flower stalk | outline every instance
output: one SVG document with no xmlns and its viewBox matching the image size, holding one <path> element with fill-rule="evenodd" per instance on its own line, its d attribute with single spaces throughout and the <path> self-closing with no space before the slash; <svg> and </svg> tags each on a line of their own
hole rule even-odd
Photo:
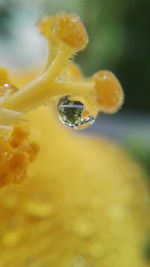
<svg viewBox="0 0 150 267">
<path fill-rule="evenodd" d="M 3 108 L 12 110 L 23 113 L 31 110 L 41 105 L 51 101 L 54 97 L 58 96 L 69 95 L 76 98 L 80 97 L 87 108 L 93 110 L 93 106 L 96 108 L 95 113 L 99 111 L 103 111 L 107 113 L 112 113 L 118 109 L 121 106 L 123 97 L 121 86 L 115 76 L 109 72 L 105 70 L 105 80 L 97 74 L 88 79 L 80 76 L 76 79 L 67 78 L 66 72 L 68 71 L 70 62 L 69 58 L 79 51 L 84 49 L 88 42 L 88 37 L 85 29 L 78 16 L 62 13 L 48 17 L 39 21 L 38 25 L 40 33 L 45 37 L 48 42 L 48 50 L 49 48 L 48 58 L 42 74 L 13 94 L 6 96 L 3 100 L 1 105 Z M 108 98 L 110 103 L 106 109 L 105 105 L 107 101 Z M 106 84 L 108 85 L 109 89 L 108 94 L 107 91 Z M 116 98 L 115 104 L 112 99 Z M 103 82 L 99 81 L 103 79 Z"/>
<path fill-rule="evenodd" d="M 44 68 L 39 76 L 21 88 L 17 89 L 11 84 L 7 70 L 0 68 L 0 130 L 2 134 L 0 136 L 0 151 L 1 155 L 0 170 L 0 186 L 4 186 L 11 183 L 20 183 L 25 179 L 29 163 L 33 160 L 39 149 L 38 145 L 28 140 L 29 133 L 27 133 L 25 127 L 14 125 L 19 122 L 24 113 L 28 112 L 37 107 L 50 102 L 55 99 L 65 96 L 69 96 L 69 100 L 74 101 L 81 101 L 85 106 L 82 116 L 91 116 L 96 117 L 98 111 L 102 111 L 106 113 L 112 113 L 117 111 L 123 102 L 123 94 L 121 86 L 116 77 L 110 71 L 101 71 L 88 78 L 84 77 L 78 66 L 73 63 L 70 59 L 79 51 L 83 50 L 86 46 L 88 42 L 88 36 L 85 28 L 78 16 L 64 13 L 60 13 L 40 20 L 38 24 L 39 31 L 47 41 L 48 45 L 48 57 Z"/>
</svg>

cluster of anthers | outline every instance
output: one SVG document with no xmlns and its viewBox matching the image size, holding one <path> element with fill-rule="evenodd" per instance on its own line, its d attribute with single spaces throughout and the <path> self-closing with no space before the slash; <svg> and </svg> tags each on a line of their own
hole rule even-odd
<svg viewBox="0 0 150 267">
<path fill-rule="evenodd" d="M 84 77 L 79 67 L 73 63 L 72 59 L 75 54 L 85 48 L 88 42 L 88 36 L 84 26 L 77 15 L 64 13 L 60 13 L 52 16 L 45 17 L 39 21 L 37 25 L 40 33 L 47 40 L 48 46 L 48 59 L 40 75 L 22 88 L 17 89 L 10 84 L 7 71 L 3 68 L 0 68 L 0 129 L 1 133 L 0 146 L 0 169 L 4 170 L 0 175 L 0 185 L 22 181 L 21 175 L 23 175 L 28 164 L 27 163 L 38 150 L 36 146 L 28 143 L 28 136 L 25 129 L 20 126 L 14 129 L 14 124 L 18 123 L 23 114 L 39 106 L 53 101 L 57 102 L 58 110 L 63 122 L 75 128 L 84 128 L 87 123 L 93 122 L 99 111 L 107 113 L 114 113 L 119 109 L 123 101 L 123 94 L 121 86 L 116 77 L 110 71 L 100 71 L 90 77 Z M 12 171 L 10 176 L 6 175 L 13 166 L 20 166 L 20 174 L 18 169 L 12 178 Z M 16 146 L 11 140 L 16 138 L 18 140 Z M 25 159 L 21 160 L 23 154 Z M 16 159 L 10 164 L 13 158 Z M 76 112 L 79 108 L 80 112 Z M 71 111 L 74 107 L 74 112 Z M 8 176 L 7 179 L 3 177 Z M 69 115 L 67 116 L 67 110 Z"/>
</svg>

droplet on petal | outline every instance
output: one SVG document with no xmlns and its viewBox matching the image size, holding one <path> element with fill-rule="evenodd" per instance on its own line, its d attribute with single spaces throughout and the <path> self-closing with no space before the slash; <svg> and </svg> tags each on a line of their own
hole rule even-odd
<svg viewBox="0 0 150 267">
<path fill-rule="evenodd" d="M 59 102 L 57 107 L 58 109 L 59 117 L 62 123 L 65 124 L 65 125 L 75 129 L 81 129 L 86 128 L 92 124 L 93 124 L 96 118 L 94 118 L 96 117 L 87 113 L 89 112 L 85 112 L 85 108 L 82 102 L 78 101 L 69 100 L 69 96 L 64 96 L 66 97 L 62 97 Z M 85 115 L 86 113 L 86 117 Z"/>
</svg>

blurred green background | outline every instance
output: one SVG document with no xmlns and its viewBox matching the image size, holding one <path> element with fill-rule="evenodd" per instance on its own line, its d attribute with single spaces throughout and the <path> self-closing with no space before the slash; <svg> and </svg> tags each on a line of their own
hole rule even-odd
<svg viewBox="0 0 150 267">
<path fill-rule="evenodd" d="M 61 11 L 67 11 L 76 13 L 80 15 L 87 29 L 90 41 L 86 50 L 78 54 L 76 60 L 81 66 L 85 75 L 90 75 L 100 69 L 108 69 L 113 71 L 120 80 L 125 92 L 125 102 L 122 110 L 119 114 L 111 116 L 101 116 L 97 123 L 91 131 L 119 140 L 133 153 L 135 157 L 141 161 L 150 171 L 150 87 L 150 0 L 128 0 L 124 1 L 116 0 L 32 0 L 0 0 L 0 56 L 1 64 L 11 67 L 22 68 L 29 67 L 42 61 L 45 56 L 45 48 L 35 28 L 35 22 L 44 14 L 49 14 Z"/>
</svg>

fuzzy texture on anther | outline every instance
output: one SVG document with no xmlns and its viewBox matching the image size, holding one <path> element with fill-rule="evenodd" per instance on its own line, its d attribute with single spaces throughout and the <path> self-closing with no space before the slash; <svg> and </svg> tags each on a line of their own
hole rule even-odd
<svg viewBox="0 0 150 267">
<path fill-rule="evenodd" d="M 96 99 L 100 110 L 106 113 L 113 113 L 115 112 L 122 106 L 124 98 L 123 93 L 123 91 L 121 85 L 118 80 L 112 72 L 108 71 L 100 71 L 95 74 L 94 74 L 92 78 L 95 83 L 96 95 Z"/>
<path fill-rule="evenodd" d="M 60 40 L 72 48 L 78 51 L 81 50 L 83 50 L 86 46 L 88 42 L 88 36 L 86 30 L 84 26 L 81 22 L 79 18 L 79 16 L 75 15 L 68 14 L 62 13 L 63 14 L 58 14 L 51 25 L 51 29 L 56 35 Z"/>
</svg>

